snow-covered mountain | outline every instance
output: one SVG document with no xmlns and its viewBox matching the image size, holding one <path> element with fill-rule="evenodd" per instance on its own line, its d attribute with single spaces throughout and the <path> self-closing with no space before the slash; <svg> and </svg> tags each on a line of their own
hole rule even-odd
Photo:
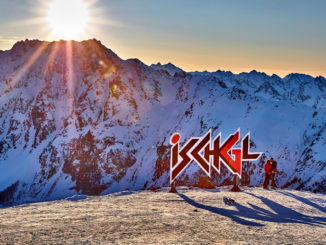
<svg viewBox="0 0 326 245">
<path fill-rule="evenodd" d="M 278 185 L 283 186 L 326 193 L 326 78 L 298 74 L 291 74 L 282 79 L 276 75 L 270 76 L 256 71 L 238 74 L 223 71 L 187 73 L 172 65 L 146 65 L 137 59 L 123 60 L 96 40 L 77 42 L 47 42 L 26 40 L 16 43 L 12 50 L 0 52 L 0 203 L 5 205 L 62 198 L 76 194 L 98 195 L 126 189 L 145 189 L 155 186 L 167 186 L 169 182 L 169 138 L 175 132 L 182 133 L 181 144 L 193 136 L 201 136 L 211 127 L 214 136 L 222 131 L 222 140 L 239 128 L 242 136 L 251 131 L 251 150 L 265 153 L 259 161 L 243 164 L 243 185 L 260 185 L 263 180 L 263 162 L 272 155 L 278 162 Z M 192 164 L 178 179 L 179 184 L 195 184 L 203 173 L 196 164 Z M 212 179 L 217 185 L 230 184 L 232 179 L 228 170 L 222 167 L 222 173 L 213 175 Z"/>
<path fill-rule="evenodd" d="M 163 70 L 167 71 L 170 75 L 174 76 L 177 73 L 183 72 L 183 70 L 178 67 L 177 67 L 171 63 L 166 63 L 168 64 L 163 65 L 159 62 L 156 64 L 151 64 L 153 65 L 149 66 L 157 70 Z"/>
</svg>

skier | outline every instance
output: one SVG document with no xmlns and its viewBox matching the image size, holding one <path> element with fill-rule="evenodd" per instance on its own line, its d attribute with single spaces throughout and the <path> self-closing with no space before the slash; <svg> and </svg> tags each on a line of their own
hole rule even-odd
<svg viewBox="0 0 326 245">
<path fill-rule="evenodd" d="M 275 174 L 276 174 L 278 170 L 277 169 L 277 161 L 273 161 L 271 167 L 271 172 L 272 170 L 271 177 L 271 187 L 277 188 L 275 187 L 277 187 L 275 181 Z"/>
<path fill-rule="evenodd" d="M 265 173 L 265 178 L 263 186 L 264 189 L 268 189 L 269 183 L 271 176 L 272 167 L 271 162 L 275 161 L 273 159 L 272 157 L 271 159 L 267 160 L 267 161 L 264 167 Z"/>
</svg>

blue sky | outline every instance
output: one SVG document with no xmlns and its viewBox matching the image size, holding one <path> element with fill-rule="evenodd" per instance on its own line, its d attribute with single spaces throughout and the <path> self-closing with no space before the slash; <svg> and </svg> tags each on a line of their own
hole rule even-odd
<svg viewBox="0 0 326 245">
<path fill-rule="evenodd" d="M 218 69 L 229 70 L 237 73 L 254 69 L 270 74 L 275 73 L 283 76 L 288 73 L 295 72 L 326 76 L 326 1 L 322 0 L 194 0 L 97 0 L 93 3 L 89 4 L 92 12 L 91 18 L 97 19 L 104 23 L 90 23 L 85 34 L 77 39 L 96 38 L 123 58 L 137 57 L 147 64 L 159 62 L 164 63 L 171 62 L 187 71 L 194 70 L 205 70 L 214 71 Z M 52 0 L 0 0 L 0 50 L 9 49 L 15 41 L 34 38 L 51 40 L 59 38 L 49 37 L 50 30 L 45 20 L 46 11 L 46 3 Z"/>
</svg>

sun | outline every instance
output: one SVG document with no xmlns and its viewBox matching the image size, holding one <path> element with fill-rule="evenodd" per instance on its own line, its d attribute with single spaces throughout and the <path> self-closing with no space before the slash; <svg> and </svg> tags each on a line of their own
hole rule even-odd
<svg viewBox="0 0 326 245">
<path fill-rule="evenodd" d="M 46 19 L 53 32 L 53 34 L 61 38 L 66 39 L 74 39 L 85 32 L 87 26 L 89 22 L 89 11 L 87 2 L 83 0 L 53 0 L 49 2 L 47 14 Z"/>
</svg>

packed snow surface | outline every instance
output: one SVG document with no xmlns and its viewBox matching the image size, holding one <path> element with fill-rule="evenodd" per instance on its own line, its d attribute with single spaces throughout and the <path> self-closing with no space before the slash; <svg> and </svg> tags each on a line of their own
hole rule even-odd
<svg viewBox="0 0 326 245">
<path fill-rule="evenodd" d="M 326 244 L 326 195 L 292 190 L 264 190 L 260 188 L 243 188 L 242 192 L 238 193 L 229 192 L 227 187 L 217 190 L 189 189 L 181 186 L 176 194 L 168 193 L 168 189 L 162 189 L 158 191 L 125 191 L 97 197 L 88 197 L 82 196 L 64 200 L 21 205 L 13 207 L 0 209 L 0 244 L 10 244 L 14 243 L 19 244 Z M 226 205 L 223 201 L 224 196 L 235 200 L 235 205 Z"/>
</svg>

